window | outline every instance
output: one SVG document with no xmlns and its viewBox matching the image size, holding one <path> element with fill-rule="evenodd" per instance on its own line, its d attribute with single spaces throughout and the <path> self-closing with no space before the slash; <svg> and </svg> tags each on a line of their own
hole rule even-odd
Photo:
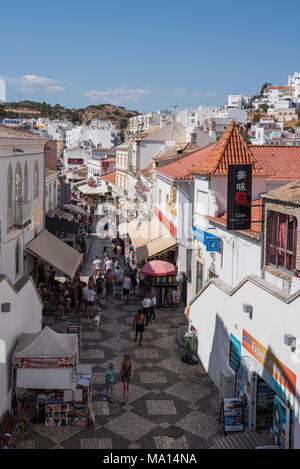
<svg viewBox="0 0 300 469">
<path fill-rule="evenodd" d="M 34 197 L 35 199 L 39 197 L 39 170 L 38 163 L 36 160 L 34 167 Z"/>
<path fill-rule="evenodd" d="M 20 163 L 18 162 L 16 167 L 15 178 L 15 199 L 16 205 L 20 204 L 20 203 L 22 199 L 22 172 Z"/>
<path fill-rule="evenodd" d="M 268 238 L 269 244 L 269 257 L 268 261 L 270 265 L 273 265 L 277 268 L 283 269 L 291 272 L 295 268 L 296 262 L 297 231 L 297 219 L 293 216 L 277 212 L 269 211 L 268 216 L 270 223 L 270 230 Z"/>
<path fill-rule="evenodd" d="M 200 291 L 203 285 L 203 265 L 201 262 L 197 261 L 196 264 L 196 294 Z"/>
<path fill-rule="evenodd" d="M 9 164 L 7 178 L 7 223 L 8 229 L 12 228 L 12 201 L 13 197 L 12 186 L 12 171 L 11 164 Z"/>
<path fill-rule="evenodd" d="M 54 203 L 56 207 L 57 201 L 57 183 L 55 180 L 54 185 Z"/>
<path fill-rule="evenodd" d="M 159 205 L 161 205 L 161 189 L 159 189 Z"/>
<path fill-rule="evenodd" d="M 16 243 L 15 254 L 15 269 L 16 277 L 20 272 L 20 242 L 18 239 Z"/>
<path fill-rule="evenodd" d="M 28 167 L 27 162 L 25 162 L 24 171 L 24 200 L 27 201 L 28 201 Z"/>
</svg>

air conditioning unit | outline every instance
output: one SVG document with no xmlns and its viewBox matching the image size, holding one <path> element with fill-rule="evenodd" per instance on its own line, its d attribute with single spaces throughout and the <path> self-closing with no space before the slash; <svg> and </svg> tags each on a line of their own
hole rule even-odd
<svg viewBox="0 0 300 469">
<path fill-rule="evenodd" d="M 9 313 L 11 309 L 11 303 L 2 303 L 1 306 L 1 312 L 4 313 Z"/>
</svg>

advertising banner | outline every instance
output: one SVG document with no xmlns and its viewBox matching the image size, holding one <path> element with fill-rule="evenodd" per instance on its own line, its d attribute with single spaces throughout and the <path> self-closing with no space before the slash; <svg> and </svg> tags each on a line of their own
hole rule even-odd
<svg viewBox="0 0 300 469">
<path fill-rule="evenodd" d="M 273 426 L 270 432 L 271 440 L 272 444 L 277 446 L 281 449 L 289 449 L 289 444 L 290 422 L 290 409 L 276 396 L 274 397 L 273 416 Z"/>
<path fill-rule="evenodd" d="M 241 358 L 241 342 L 232 334 L 230 334 L 230 346 L 229 363 L 231 368 L 236 372 L 240 364 Z"/>
<path fill-rule="evenodd" d="M 224 420 L 224 429 L 225 433 L 230 432 L 239 432 L 244 430 L 243 419 L 243 406 L 241 398 L 223 398 Z"/>
<path fill-rule="evenodd" d="M 61 185 L 60 196 L 60 200 L 61 204 L 63 204 L 67 205 L 71 203 L 71 184 L 69 184 L 62 182 Z"/>
<path fill-rule="evenodd" d="M 268 350 L 264 347 L 253 337 L 247 331 L 243 330 L 242 346 L 251 354 L 262 367 L 263 371 L 258 374 L 263 374 L 265 380 L 275 391 L 278 394 L 286 401 L 291 402 L 294 400 L 291 396 L 295 396 L 296 388 L 296 375 L 287 367 L 282 363 Z M 268 373 L 273 378 L 273 382 L 269 382 L 268 377 Z M 269 372 L 265 374 L 264 370 Z"/>
<path fill-rule="evenodd" d="M 252 184 L 252 164 L 241 165 L 237 165 L 228 165 L 227 210 L 227 230 L 246 230 L 251 229 L 251 206 Z"/>
</svg>

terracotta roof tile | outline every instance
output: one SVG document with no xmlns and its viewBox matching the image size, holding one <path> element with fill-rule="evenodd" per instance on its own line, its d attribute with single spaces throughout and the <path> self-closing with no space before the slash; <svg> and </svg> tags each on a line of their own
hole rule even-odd
<svg viewBox="0 0 300 469">
<path fill-rule="evenodd" d="M 154 171 L 160 174 L 163 174 L 170 177 L 174 179 L 194 179 L 193 170 L 197 168 L 207 157 L 214 148 L 216 144 L 213 144 L 206 147 L 182 157 L 176 161 L 169 164 L 160 168 L 156 168 Z"/>
<path fill-rule="evenodd" d="M 235 121 L 232 121 L 228 128 L 222 135 L 208 156 L 193 172 L 197 174 L 210 175 L 228 175 L 228 164 L 252 164 L 252 175 L 266 175 L 262 168 L 257 162 L 249 150 L 245 140 L 240 130 Z"/>
<path fill-rule="evenodd" d="M 252 219 L 251 230 L 239 230 L 239 233 L 241 233 L 252 238 L 258 238 L 260 233 L 262 230 L 262 198 L 252 201 L 251 217 Z M 220 224 L 226 227 L 227 223 L 227 211 L 224 214 L 217 217 L 207 216 L 205 217 L 210 220 Z"/>
<path fill-rule="evenodd" d="M 112 183 L 115 184 L 116 180 L 116 170 L 114 170 L 109 173 L 101 176 L 101 179 L 103 179 Z"/>
<path fill-rule="evenodd" d="M 255 158 L 258 161 L 268 174 L 267 181 L 285 181 L 289 182 L 297 180 L 300 180 L 300 145 L 295 146 L 287 145 L 286 146 L 280 145 L 249 145 L 248 148 Z"/>
<path fill-rule="evenodd" d="M 270 191 L 262 196 L 264 200 L 265 199 L 268 200 L 269 199 L 277 201 L 289 202 L 298 206 L 300 206 L 300 180 L 297 180 L 285 185 L 281 186 L 278 188 Z"/>
</svg>

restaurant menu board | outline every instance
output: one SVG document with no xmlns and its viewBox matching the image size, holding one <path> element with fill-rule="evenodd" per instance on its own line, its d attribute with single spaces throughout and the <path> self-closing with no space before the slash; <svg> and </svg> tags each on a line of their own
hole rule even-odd
<svg viewBox="0 0 300 469">
<path fill-rule="evenodd" d="M 224 429 L 225 433 L 230 432 L 239 432 L 244 430 L 243 419 L 243 404 L 241 398 L 224 398 L 223 401 L 224 423 Z"/>
</svg>

